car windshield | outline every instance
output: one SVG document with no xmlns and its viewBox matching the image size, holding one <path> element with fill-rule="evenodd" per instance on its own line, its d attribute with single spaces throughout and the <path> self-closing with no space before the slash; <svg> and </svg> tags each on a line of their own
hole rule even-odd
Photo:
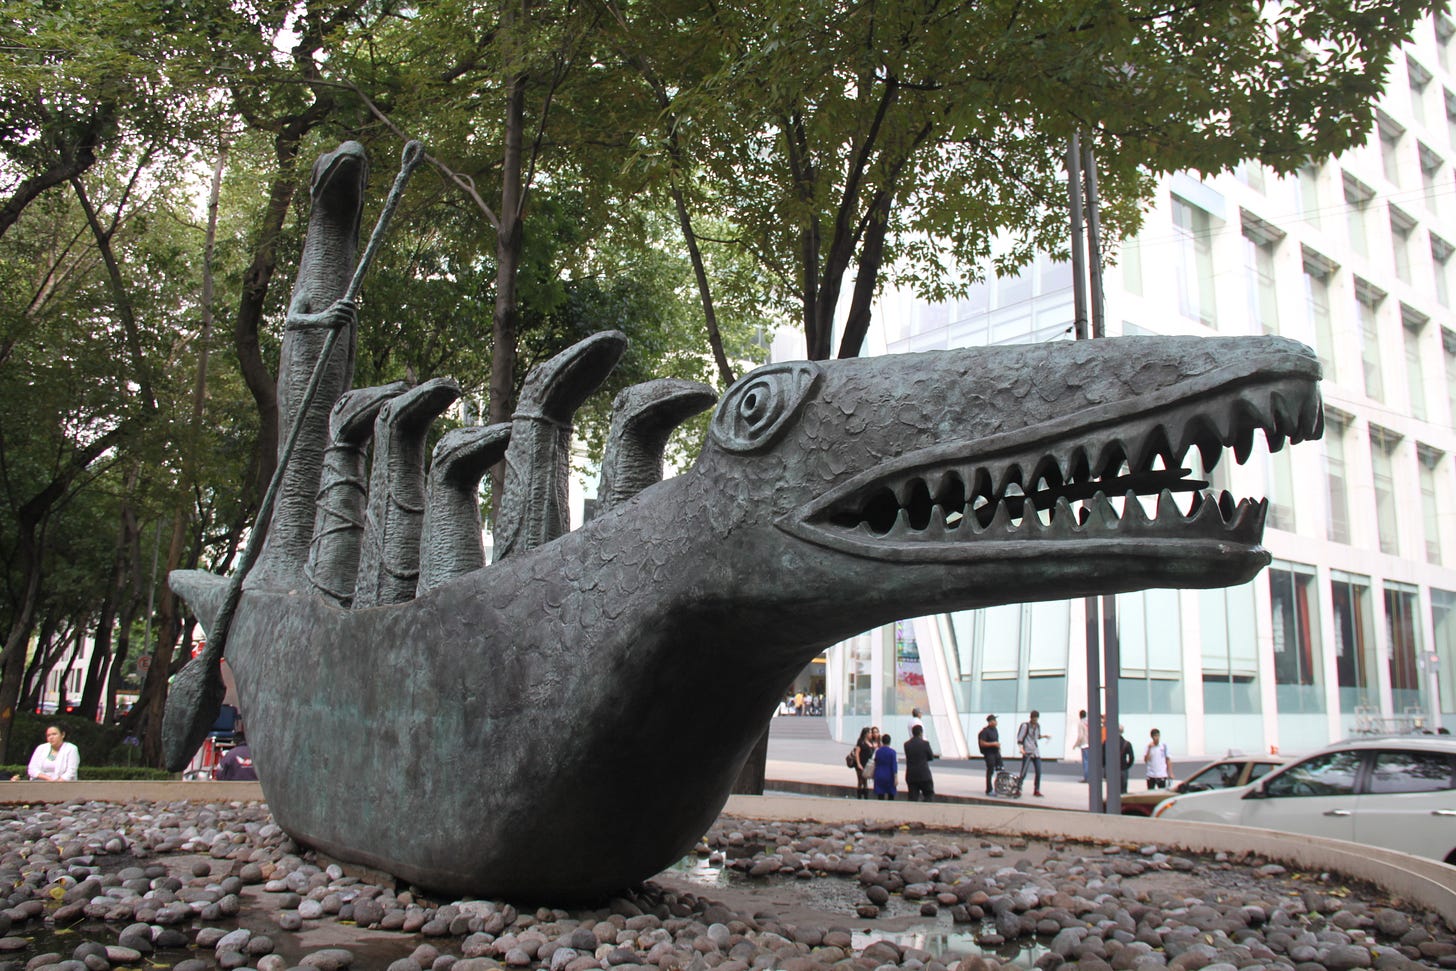
<svg viewBox="0 0 1456 971">
<path fill-rule="evenodd" d="M 1261 778 L 1266 775 L 1273 769 L 1277 767 L 1278 763 L 1257 763 L 1252 766 L 1249 778 L 1251 782 Z"/>
</svg>

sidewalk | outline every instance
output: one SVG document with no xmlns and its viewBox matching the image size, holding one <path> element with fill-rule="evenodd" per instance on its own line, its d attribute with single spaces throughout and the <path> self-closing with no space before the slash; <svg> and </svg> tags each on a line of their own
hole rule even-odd
<svg viewBox="0 0 1456 971">
<path fill-rule="evenodd" d="M 853 799 L 855 795 L 854 772 L 843 764 L 849 746 L 830 738 L 823 717 L 780 716 L 773 719 L 770 730 L 765 791 Z M 1023 795 L 1018 799 L 986 796 L 984 764 L 981 760 L 937 759 L 931 766 L 937 802 L 966 802 L 1087 811 L 1090 787 L 1081 782 L 1081 763 L 1054 762 L 1042 759 L 1042 798 L 1033 797 L 1031 775 L 1026 778 Z M 896 801 L 907 800 L 901 752 L 900 786 Z M 1019 760 L 1007 759 L 1007 768 L 1019 772 Z"/>
</svg>

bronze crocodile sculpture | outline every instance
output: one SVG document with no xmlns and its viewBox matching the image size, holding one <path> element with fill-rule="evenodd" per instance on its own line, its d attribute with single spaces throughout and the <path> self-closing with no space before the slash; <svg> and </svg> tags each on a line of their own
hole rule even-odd
<svg viewBox="0 0 1456 971">
<path fill-rule="evenodd" d="M 697 462 L 679 477 L 659 480 L 664 429 L 710 400 L 702 386 L 660 385 L 621 395 L 605 468 L 615 469 L 609 510 L 567 533 L 558 500 L 571 412 L 614 364 L 623 339 L 606 333 L 564 353 L 531 378 L 512 426 L 442 442 L 429 486 L 473 496 L 481 472 L 504 451 L 516 497 L 511 554 L 485 566 L 473 524 L 430 522 L 430 516 L 473 516 L 473 502 L 426 497 L 423 517 L 401 517 L 402 529 L 448 538 L 423 548 L 416 596 L 353 610 L 301 579 L 308 544 L 271 548 L 291 561 L 259 572 L 245 589 L 227 649 L 265 793 L 277 821 L 300 842 L 440 891 L 552 900 L 589 899 L 640 881 L 681 857 L 712 821 L 786 685 L 825 646 L 882 623 L 933 612 L 1160 587 L 1212 587 L 1249 581 L 1270 559 L 1261 544 L 1266 502 L 1213 494 L 1186 467 L 1195 451 L 1210 470 L 1227 447 L 1242 461 L 1260 430 L 1274 449 L 1322 434 L 1318 362 L 1305 346 L 1278 338 L 1127 338 L 768 365 L 741 378 L 721 397 Z M 171 581 L 207 625 L 219 602 L 222 577 L 176 573 Z"/>
</svg>

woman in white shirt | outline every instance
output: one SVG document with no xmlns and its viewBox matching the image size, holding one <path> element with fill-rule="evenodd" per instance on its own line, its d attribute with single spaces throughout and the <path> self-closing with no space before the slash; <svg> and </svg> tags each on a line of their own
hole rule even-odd
<svg viewBox="0 0 1456 971">
<path fill-rule="evenodd" d="M 57 726 L 53 725 L 46 728 L 46 742 L 37 747 L 30 760 L 27 772 L 30 779 L 36 781 L 76 781 L 79 767 L 79 751 L 75 745 L 64 741 L 66 733 Z"/>
</svg>

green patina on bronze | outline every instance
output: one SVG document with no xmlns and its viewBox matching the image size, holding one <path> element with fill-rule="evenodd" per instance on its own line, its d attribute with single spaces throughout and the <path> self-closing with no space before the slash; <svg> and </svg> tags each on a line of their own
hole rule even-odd
<svg viewBox="0 0 1456 971">
<path fill-rule="evenodd" d="M 708 403 L 707 389 L 668 383 L 620 396 L 603 473 L 607 512 L 566 533 L 559 500 L 571 414 L 614 365 L 622 337 L 606 333 L 564 353 L 531 379 L 512 427 L 441 443 L 420 516 L 396 517 L 380 541 L 419 546 L 417 595 L 406 601 L 352 610 L 328 592 L 274 581 L 293 567 L 276 567 L 247 585 L 228 648 L 265 793 L 277 821 L 301 842 L 443 892 L 557 900 L 592 898 L 645 879 L 686 852 L 714 818 L 771 711 L 801 666 L 832 642 L 892 620 L 942 611 L 1160 587 L 1208 587 L 1244 583 L 1269 561 L 1261 545 L 1265 502 L 1212 494 L 1185 466 L 1195 450 L 1209 469 L 1227 447 L 1242 460 L 1261 428 L 1275 448 L 1322 433 L 1318 362 L 1306 347 L 1280 338 L 1134 338 L 768 365 L 735 382 L 718 404 L 703 451 L 688 473 L 660 482 L 663 431 Z M 487 566 L 463 516 L 481 473 L 505 451 L 515 545 Z M 202 573 L 175 573 L 171 583 L 209 624 L 225 580 Z"/>
</svg>

